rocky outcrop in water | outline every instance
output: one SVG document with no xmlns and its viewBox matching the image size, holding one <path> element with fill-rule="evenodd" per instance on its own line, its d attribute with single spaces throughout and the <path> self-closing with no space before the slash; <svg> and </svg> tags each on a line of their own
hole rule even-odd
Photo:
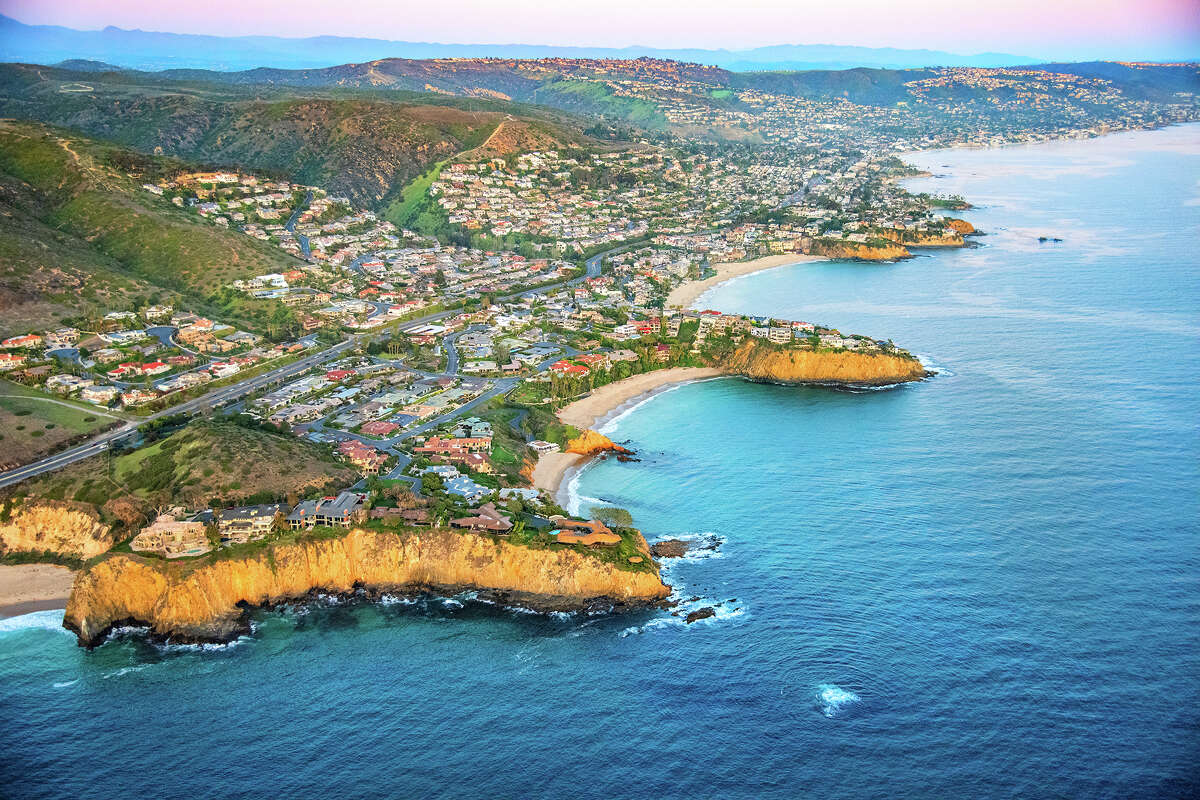
<svg viewBox="0 0 1200 800">
<path fill-rule="evenodd" d="M 914 358 L 897 355 L 862 353 L 851 351 L 817 351 L 778 347 L 750 337 L 744 341 L 725 361 L 723 368 L 729 373 L 760 381 L 792 384 L 815 383 L 829 383 L 855 385 L 882 385 L 920 380 L 927 376 L 925 368 Z"/>
<path fill-rule="evenodd" d="M 619 609 L 651 606 L 665 599 L 669 591 L 651 561 L 628 570 L 574 549 L 541 550 L 517 545 L 494 538 L 439 529 L 405 532 L 353 530 L 340 537 L 269 545 L 241 558 L 213 556 L 172 563 L 118 552 L 82 570 L 76 577 L 63 625 L 77 634 L 81 645 L 98 645 L 115 625 L 132 624 L 149 626 L 152 635 L 179 641 L 228 641 L 245 630 L 245 609 L 304 597 L 314 591 L 345 595 L 354 591 L 452 594 L 473 589 L 500 602 L 543 610 L 574 610 L 602 605 Z"/>
<path fill-rule="evenodd" d="M 618 445 L 604 435 L 590 429 L 582 432 L 580 436 L 568 442 L 565 452 L 589 456 L 612 453 L 622 456 L 633 455 L 633 451 Z"/>
</svg>

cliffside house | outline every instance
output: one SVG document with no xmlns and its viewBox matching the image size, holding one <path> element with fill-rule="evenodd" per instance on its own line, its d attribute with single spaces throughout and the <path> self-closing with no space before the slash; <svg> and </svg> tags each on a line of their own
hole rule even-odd
<svg viewBox="0 0 1200 800">
<path fill-rule="evenodd" d="M 505 534 L 513 527 L 512 523 L 494 504 L 490 502 L 474 510 L 476 512 L 470 516 L 450 520 L 451 527 L 464 528 L 477 531 L 484 531 L 501 534 Z"/>
<path fill-rule="evenodd" d="M 316 526 L 349 528 L 354 524 L 362 522 L 366 517 L 366 495 L 345 491 L 334 497 L 326 497 L 315 500 L 304 501 L 297 505 L 287 517 L 288 524 L 293 530 L 308 529 Z"/>
<path fill-rule="evenodd" d="M 197 556 L 211 551 L 212 547 L 207 537 L 204 522 L 178 520 L 174 514 L 162 514 L 157 517 L 154 522 L 140 531 L 130 543 L 130 548 L 137 552 L 155 552 L 170 558 Z"/>
<path fill-rule="evenodd" d="M 569 519 L 560 515 L 553 515 L 548 519 L 559 529 L 555 531 L 556 542 L 566 544 L 582 544 L 586 546 L 609 545 L 620 544 L 621 538 L 603 523 L 597 520 L 587 521 Z"/>
<path fill-rule="evenodd" d="M 280 504 L 265 504 L 261 505 L 225 509 L 216 513 L 216 519 L 222 545 L 244 543 L 263 539 L 272 532 L 277 518 L 287 512 L 287 506 Z"/>
</svg>

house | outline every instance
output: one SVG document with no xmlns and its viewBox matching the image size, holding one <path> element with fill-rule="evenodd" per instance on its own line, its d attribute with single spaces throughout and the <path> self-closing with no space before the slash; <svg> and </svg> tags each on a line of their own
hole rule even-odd
<svg viewBox="0 0 1200 800">
<path fill-rule="evenodd" d="M 607 545 L 619 544 L 622 539 L 603 523 L 597 520 L 588 521 L 574 520 L 558 515 L 554 515 L 548 518 L 559 529 L 555 531 L 556 542 L 568 544 L 582 544 L 586 546 Z"/>
<path fill-rule="evenodd" d="M 486 452 L 490 450 L 492 440 L 490 436 L 482 437 L 443 438 L 436 436 L 432 436 L 422 445 L 414 448 L 414 452 L 433 454 L 456 454 L 468 452 Z"/>
<path fill-rule="evenodd" d="M 224 509 L 215 515 L 222 544 L 244 543 L 265 538 L 274 528 L 277 516 L 282 515 L 287 511 L 287 507 L 281 504 L 265 504 L 261 505 Z"/>
<path fill-rule="evenodd" d="M 490 502 L 474 510 L 475 514 L 471 516 L 453 519 L 449 522 L 452 527 L 464 528 L 477 531 L 485 531 L 503 534 L 508 532 L 512 527 L 512 522 Z"/>
<path fill-rule="evenodd" d="M 29 348 L 36 348 L 41 346 L 43 341 L 42 336 L 35 334 L 26 334 L 28 335 L 17 336 L 6 339 L 0 342 L 0 348 L 6 349 Z"/>
<path fill-rule="evenodd" d="M 535 440 L 528 443 L 530 448 L 540 455 L 547 453 L 559 452 L 560 448 L 560 444 L 539 440 Z"/>
<path fill-rule="evenodd" d="M 392 422 L 376 420 L 362 424 L 360 430 L 363 434 L 373 436 L 385 437 L 389 436 L 401 426 Z"/>
<path fill-rule="evenodd" d="M 325 497 L 318 500 L 311 500 L 300 503 L 287 517 L 287 522 L 292 529 L 307 529 L 315 526 L 348 528 L 353 524 L 361 522 L 366 516 L 366 495 L 344 491 L 335 497 Z"/>
<path fill-rule="evenodd" d="M 82 389 L 80 393 L 80 399 L 91 403 L 108 406 L 119 394 L 119 390 L 112 386 L 102 385 L 100 386 L 87 386 Z"/>
<path fill-rule="evenodd" d="M 332 382 L 339 382 L 357 374 L 354 370 L 342 370 L 337 369 L 327 371 L 326 376 L 326 380 Z"/>
<path fill-rule="evenodd" d="M 481 485 L 467 477 L 461 475 L 444 482 L 446 492 L 465 498 L 468 502 L 475 502 L 492 492 L 489 488 Z"/>
<path fill-rule="evenodd" d="M 158 516 L 152 524 L 142 529 L 130 543 L 130 549 L 140 552 L 157 552 L 168 558 L 195 556 L 211 551 L 212 546 L 207 537 L 204 523 L 199 521 L 188 521 L 178 520 L 173 514 L 163 514 Z"/>
<path fill-rule="evenodd" d="M 24 355 L 7 353 L 0 353 L 0 371 L 6 371 L 19 368 L 25 364 L 27 360 Z"/>
<path fill-rule="evenodd" d="M 338 444 L 338 452 L 356 467 L 365 475 L 374 475 L 379 473 L 386 462 L 388 457 L 371 446 L 355 440 L 347 440 Z"/>
<path fill-rule="evenodd" d="M 577 365 L 565 360 L 561 360 L 556 362 L 550 367 L 550 371 L 555 374 L 566 377 L 570 376 L 579 377 L 586 376 L 590 371 L 587 366 Z"/>
</svg>

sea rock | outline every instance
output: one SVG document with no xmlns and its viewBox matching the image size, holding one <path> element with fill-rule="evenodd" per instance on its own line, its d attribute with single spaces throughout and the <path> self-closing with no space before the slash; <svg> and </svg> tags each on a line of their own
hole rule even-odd
<svg viewBox="0 0 1200 800">
<path fill-rule="evenodd" d="M 712 607 L 705 607 L 689 612 L 685 618 L 685 624 L 691 624 L 697 621 L 715 616 L 716 610 Z"/>
<path fill-rule="evenodd" d="M 582 432 L 580 436 L 569 441 L 566 448 L 566 452 L 589 456 L 613 453 L 619 456 L 626 456 L 633 455 L 633 451 L 618 445 L 604 435 L 590 429 Z"/>
<path fill-rule="evenodd" d="M 654 543 L 650 547 L 650 551 L 652 556 L 657 559 L 668 558 L 679 558 L 685 555 L 690 548 L 689 542 L 677 539 L 672 539 Z"/>
</svg>

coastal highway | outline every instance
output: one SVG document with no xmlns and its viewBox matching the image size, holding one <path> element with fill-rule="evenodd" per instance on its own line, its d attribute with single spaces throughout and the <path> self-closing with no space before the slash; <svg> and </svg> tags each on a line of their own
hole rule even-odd
<svg viewBox="0 0 1200 800">
<path fill-rule="evenodd" d="M 218 388 L 201 396 L 127 424 L 119 429 L 102 434 L 82 444 L 24 466 L 0 473 L 0 488 L 10 486 L 23 480 L 56 470 L 102 452 L 110 447 L 114 440 L 128 435 L 150 421 L 166 416 L 204 411 L 234 400 L 339 356 L 357 344 L 358 339 L 350 338 L 322 351 L 304 357 L 294 362 L 229 386 Z"/>
</svg>

